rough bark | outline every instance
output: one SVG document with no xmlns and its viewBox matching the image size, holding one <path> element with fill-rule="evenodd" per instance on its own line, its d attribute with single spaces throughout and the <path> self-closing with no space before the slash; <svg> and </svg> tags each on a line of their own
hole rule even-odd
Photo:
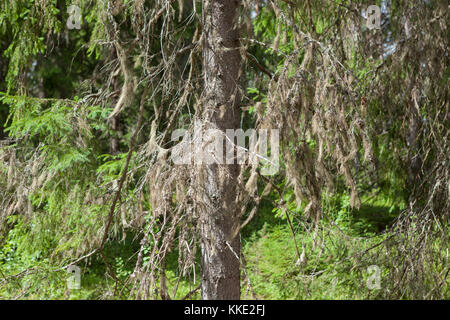
<svg viewBox="0 0 450 320">
<path fill-rule="evenodd" d="M 231 239 L 234 228 L 239 224 L 239 213 L 236 203 L 239 168 L 237 164 L 217 164 L 203 165 L 195 178 L 199 182 L 201 208 L 199 212 L 201 221 L 202 275 L 202 300 L 240 299 L 240 240 L 239 235 Z M 204 0 L 203 5 L 203 18 L 204 34 L 203 51 L 205 86 L 204 97 L 205 101 L 200 112 L 201 121 L 205 129 L 217 129 L 224 132 L 228 129 L 235 129 L 239 127 L 240 114 L 239 107 L 240 98 L 238 88 L 240 63 L 239 42 L 239 35 L 236 22 L 240 1 L 234 0 Z"/>
</svg>

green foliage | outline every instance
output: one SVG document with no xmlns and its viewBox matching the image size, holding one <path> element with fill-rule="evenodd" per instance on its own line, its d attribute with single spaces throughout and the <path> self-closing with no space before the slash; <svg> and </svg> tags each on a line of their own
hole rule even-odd
<svg viewBox="0 0 450 320">
<path fill-rule="evenodd" d="M 57 18 L 59 11 L 56 5 L 56 0 L 39 2 L 37 6 L 35 1 L 25 0 L 20 0 L 16 1 L 3 1 L 0 7 L 0 34 L 4 34 L 9 33 L 13 35 L 13 40 L 3 54 L 10 59 L 9 70 L 6 79 L 9 91 L 17 85 L 16 80 L 20 72 L 24 70 L 23 66 L 29 66 L 30 58 L 40 53 L 43 53 L 46 48 L 44 34 L 51 32 L 59 32 L 61 29 L 61 23 Z"/>
<path fill-rule="evenodd" d="M 366 285 L 368 275 L 366 270 L 371 261 L 361 261 L 360 265 L 356 266 L 349 261 L 344 260 L 346 256 L 356 253 L 371 243 L 376 243 L 377 239 L 372 239 L 369 243 L 362 241 L 353 244 L 352 249 L 348 250 L 349 246 L 337 234 L 328 240 L 325 247 L 314 247 L 314 238 L 312 234 L 300 235 L 300 241 L 306 252 L 306 262 L 299 264 L 292 263 L 297 260 L 295 248 L 290 230 L 287 225 L 272 227 L 266 225 L 245 244 L 244 251 L 246 257 L 248 270 L 252 286 L 258 298 L 263 299 L 358 299 L 365 299 L 371 294 Z"/>
</svg>

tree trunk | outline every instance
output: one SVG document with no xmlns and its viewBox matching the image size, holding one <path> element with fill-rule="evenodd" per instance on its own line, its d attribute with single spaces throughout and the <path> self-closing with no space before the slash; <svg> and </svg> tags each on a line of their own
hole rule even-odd
<svg viewBox="0 0 450 320">
<path fill-rule="evenodd" d="M 231 239 L 233 231 L 239 224 L 239 212 L 236 201 L 237 193 L 237 179 L 239 172 L 239 166 L 235 163 L 227 165 L 218 163 L 202 165 L 195 179 L 200 190 L 200 197 L 201 207 L 199 211 L 201 222 L 202 276 L 202 299 L 207 300 L 240 299 L 240 239 L 239 235 Z M 240 97 L 238 88 L 240 64 L 239 35 L 236 25 L 237 15 L 241 2 L 237 0 L 204 0 L 203 5 L 203 24 L 204 28 L 203 57 L 205 84 L 204 101 L 200 112 L 202 123 L 204 129 L 216 129 L 223 133 L 228 129 L 235 129 L 239 127 L 240 113 L 239 105 Z"/>
</svg>

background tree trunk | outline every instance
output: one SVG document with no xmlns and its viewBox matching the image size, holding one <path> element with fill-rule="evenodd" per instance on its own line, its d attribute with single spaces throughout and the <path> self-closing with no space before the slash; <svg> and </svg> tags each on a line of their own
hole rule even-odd
<svg viewBox="0 0 450 320">
<path fill-rule="evenodd" d="M 200 208 L 202 248 L 202 299 L 206 300 L 223 299 L 240 299 L 240 235 L 231 240 L 233 230 L 239 223 L 239 211 L 236 203 L 239 168 L 236 163 L 231 165 L 219 164 L 206 165 L 202 166 L 201 173 L 196 175 L 197 185 L 201 190 Z M 204 0 L 203 5 L 203 21 L 204 29 L 203 56 L 205 83 L 205 101 L 200 112 L 202 123 L 204 129 L 217 129 L 225 133 L 225 129 L 235 129 L 239 127 L 240 114 L 239 105 L 240 97 L 238 89 L 240 63 L 239 42 L 239 34 L 235 24 L 240 3 L 238 0 Z"/>
</svg>

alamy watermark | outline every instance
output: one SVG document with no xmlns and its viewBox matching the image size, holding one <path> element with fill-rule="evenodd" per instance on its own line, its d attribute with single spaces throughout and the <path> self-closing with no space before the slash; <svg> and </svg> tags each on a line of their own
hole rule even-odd
<svg viewBox="0 0 450 320">
<path fill-rule="evenodd" d="M 375 5 L 370 5 L 367 9 L 366 13 L 367 25 L 368 29 L 372 30 L 373 29 L 381 29 L 381 10 L 379 6 Z"/>
<path fill-rule="evenodd" d="M 69 275 L 67 282 L 68 289 L 73 290 L 75 289 L 78 290 L 81 288 L 81 270 L 78 266 L 74 265 L 71 265 L 67 267 L 67 272 Z"/>
<path fill-rule="evenodd" d="M 375 265 L 370 265 L 367 269 L 369 276 L 366 283 L 368 289 L 371 290 L 375 290 L 375 289 L 379 290 L 381 287 L 381 272 L 379 266 Z"/>
<path fill-rule="evenodd" d="M 81 8 L 76 5 L 70 5 L 67 9 L 67 13 L 69 13 L 69 17 L 66 24 L 67 28 L 71 30 L 74 29 L 81 29 Z"/>
<path fill-rule="evenodd" d="M 217 129 L 204 129 L 200 123 L 195 123 L 193 133 L 183 129 L 178 129 L 172 132 L 171 139 L 174 142 L 181 141 L 172 148 L 171 159 L 175 164 L 245 164 L 247 163 L 253 166 L 261 165 L 260 173 L 264 175 L 273 175 L 277 173 L 279 169 L 279 129 L 249 129 L 245 131 L 241 129 L 228 129 L 224 131 Z M 247 146 L 246 142 L 247 138 L 249 142 Z"/>
</svg>

